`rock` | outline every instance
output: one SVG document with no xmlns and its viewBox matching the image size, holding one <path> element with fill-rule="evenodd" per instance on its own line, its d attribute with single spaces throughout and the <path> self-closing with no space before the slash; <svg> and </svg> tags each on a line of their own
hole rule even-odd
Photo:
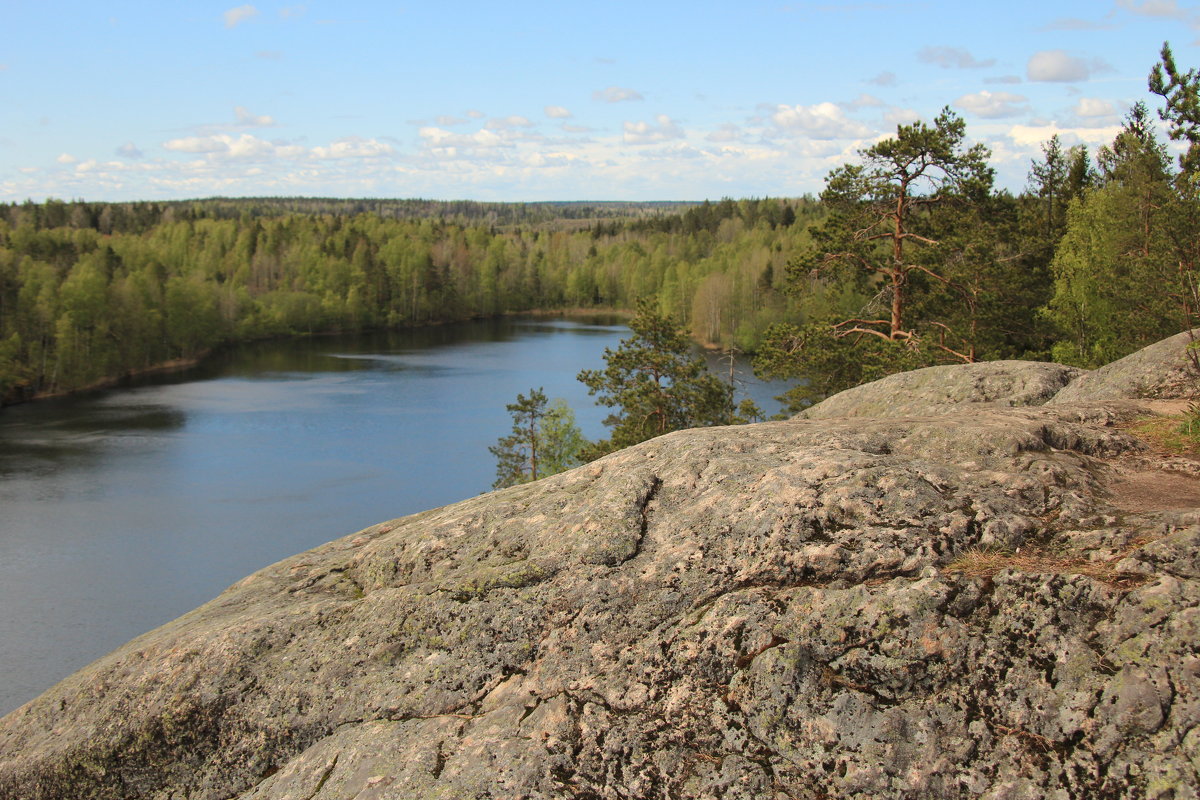
<svg viewBox="0 0 1200 800">
<path fill-rule="evenodd" d="M 1170 337 L 1089 373 L 1081 375 L 1070 383 L 1048 402 L 1055 404 L 1070 403 L 1093 403 L 1124 399 L 1153 399 L 1194 398 L 1200 391 L 1200 372 L 1187 353 L 1189 344 L 1200 339 L 1200 329 Z"/>
<path fill-rule="evenodd" d="M 358 798 L 1195 798 L 1200 781 L 1200 584 L 1196 564 L 1200 514 L 1168 504 L 1129 513 L 1113 493 L 1126 459 L 1147 457 L 1145 445 L 1121 428 L 1137 412 L 1131 405 L 1006 407 L 983 403 L 922 417 L 801 420 L 673 433 L 555 477 L 369 528 L 256 572 L 206 605 L 127 644 L 0 720 L 0 799 L 167 798 L 264 800 Z"/>
<path fill-rule="evenodd" d="M 994 361 L 930 367 L 897 374 L 841 392 L 801 412 L 800 418 L 815 419 L 852 416 L 895 417 L 947 413 L 966 403 L 987 403 L 999 406 L 1037 406 L 1045 403 L 1073 380 L 1085 373 L 1081 369 L 1057 364 L 1016 361 Z"/>
</svg>

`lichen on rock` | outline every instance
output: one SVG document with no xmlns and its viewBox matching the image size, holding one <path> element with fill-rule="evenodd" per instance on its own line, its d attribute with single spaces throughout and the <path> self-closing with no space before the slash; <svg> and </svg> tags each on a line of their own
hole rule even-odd
<svg viewBox="0 0 1200 800">
<path fill-rule="evenodd" d="M 961 408 L 963 404 L 991 404 L 1001 406 L 1035 406 L 1044 404 L 1075 379 L 1085 374 L 1084 370 L 1059 364 L 1021 361 L 993 361 L 929 367 L 897 374 L 841 392 L 805 410 L 798 416 L 809 419 L 821 419 L 839 417 L 896 417 L 948 413 Z"/>
<path fill-rule="evenodd" d="M 238 798 L 260 800 L 357 798 L 1186 798 L 1200 787 L 1200 509 L 1176 503 L 1124 505 L 1119 493 L 1131 461 L 1153 456 L 1123 425 L 1140 412 L 1133 402 L 1040 405 L 1072 372 L 1003 366 L 1007 389 L 954 389 L 958 409 L 940 399 L 905 416 L 861 413 L 669 434 L 558 476 L 369 528 L 261 570 L 196 610 L 99 660 L 0 721 L 0 798 Z M 917 377 L 860 390 L 860 398 L 910 392 Z M 948 385 L 977 386 L 978 368 L 942 370 Z M 985 572 L 964 567 L 979 553 L 991 554 Z"/>
</svg>

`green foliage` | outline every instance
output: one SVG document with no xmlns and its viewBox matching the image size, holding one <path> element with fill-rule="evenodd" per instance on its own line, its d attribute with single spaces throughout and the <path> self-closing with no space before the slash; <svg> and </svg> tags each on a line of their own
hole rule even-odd
<svg viewBox="0 0 1200 800">
<path fill-rule="evenodd" d="M 804 273 L 818 272 L 830 275 L 834 280 L 854 282 L 860 291 L 874 293 L 877 301 L 861 313 L 833 322 L 835 336 L 850 336 L 856 342 L 872 336 L 893 341 L 918 338 L 922 334 L 907 306 L 922 293 L 945 290 L 952 282 L 943 272 L 948 250 L 934 235 L 937 208 L 983 201 L 990 193 L 993 172 L 987 165 L 988 150 L 981 145 L 967 146 L 964 122 L 947 108 L 939 115 L 932 126 L 920 121 L 898 127 L 896 135 L 860 152 L 863 164 L 848 164 L 829 173 L 822 199 L 832 211 L 827 223 L 814 233 L 815 246 L 790 266 L 793 279 Z"/>
<path fill-rule="evenodd" d="M 784 321 L 767 329 L 755 363 L 756 372 L 765 377 L 803 379 L 782 399 L 793 412 L 842 389 L 898 371 L 946 361 L 972 361 L 991 355 L 1031 349 L 1033 308 L 1045 298 L 1030 288 L 1038 278 L 996 231 L 1017 227 L 1016 203 L 1010 198 L 991 193 L 992 171 L 986 162 L 988 151 L 980 145 L 968 146 L 964 122 L 946 108 L 931 125 L 921 122 L 897 127 L 897 135 L 859 153 L 863 163 L 846 165 L 830 172 L 822 199 L 831 212 L 824 224 L 812 230 L 813 244 L 788 265 L 790 290 L 804 314 L 802 322 Z M 1055 154 L 1054 176 L 1066 171 Z"/>
<path fill-rule="evenodd" d="M 769 322 L 788 316 L 791 304 L 771 279 L 783 271 L 787 253 L 807 239 L 806 227 L 789 222 L 817 219 L 822 211 L 810 200 L 727 200 L 684 215 L 690 204 L 441 204 L 424 201 L 352 201 L 285 198 L 158 203 L 95 204 L 53 201 L 0 206 L 0 340 L 17 334 L 21 395 L 65 391 L 245 339 L 419 325 L 535 309 L 578 307 L 627 308 L 640 296 L 658 296 L 662 308 L 687 324 L 694 308 L 701 307 L 720 343 L 752 350 Z M 704 289 L 707 301 L 697 304 L 695 294 Z"/>
<path fill-rule="evenodd" d="M 501 439 L 488 450 L 497 458 L 497 478 L 492 487 L 502 488 L 532 481 L 567 470 L 581 463 L 579 455 L 587 443 L 575 422 L 574 414 L 564 400 L 556 399 L 550 403 L 541 388 L 531 390 L 529 396 L 518 394 L 516 402 L 505 407 L 513 416 L 512 434 Z"/>
<path fill-rule="evenodd" d="M 574 413 L 566 401 L 560 398 L 554 398 L 548 405 L 541 424 L 541 453 L 540 474 L 544 476 L 556 474 L 582 464 L 581 454 L 589 443 L 578 427 Z"/>
<path fill-rule="evenodd" d="M 1072 200 L 1081 196 L 1096 183 L 1097 177 L 1091 165 L 1086 146 L 1077 145 L 1064 150 L 1058 135 L 1054 134 L 1043 146 L 1043 158 L 1032 163 L 1029 175 L 1029 188 L 1038 205 L 1038 222 L 1034 225 L 1033 237 L 1046 252 L 1046 262 L 1052 256 L 1054 247 L 1065 231 L 1067 222 L 1067 210 Z"/>
<path fill-rule="evenodd" d="M 604 422 L 612 431 L 610 439 L 596 443 L 585 451 L 584 457 L 589 460 L 675 430 L 693 427 L 728 424 L 732 421 L 732 387 L 707 371 L 705 360 L 691 355 L 691 341 L 669 316 L 660 314 L 649 300 L 639 301 L 636 315 L 629 324 L 634 336 L 623 341 L 617 350 L 605 349 L 605 370 L 583 370 L 578 377 L 602 405 L 616 409 Z"/>
<path fill-rule="evenodd" d="M 1197 263 L 1197 222 L 1200 212 L 1195 199 L 1179 193 L 1164 146 L 1156 139 L 1146 107 L 1139 103 L 1132 109 L 1123 128 L 1111 146 L 1102 148 L 1099 155 L 1103 184 L 1079 198 L 1070 207 L 1066 229 L 1053 259 L 1054 292 L 1045 313 L 1064 335 L 1052 348 L 1055 360 L 1086 367 L 1102 365 L 1195 324 Z"/>
<path fill-rule="evenodd" d="M 748 424 L 760 422 L 766 419 L 765 413 L 757 403 L 752 399 L 747 397 L 740 402 L 731 420 L 733 424 Z"/>
<path fill-rule="evenodd" d="M 787 412 L 795 413 L 842 390 L 898 372 L 929 364 L 929 354 L 920 349 L 917 340 L 893 340 L 862 334 L 855 336 L 838 336 L 829 317 L 815 319 L 800 325 L 786 323 L 773 326 L 768 330 L 764 344 L 754 359 L 755 373 L 765 378 L 798 380 L 798 384 L 778 398 Z"/>
<path fill-rule="evenodd" d="M 1180 434 L 1187 439 L 1193 449 L 1200 447 L 1200 401 L 1192 401 L 1183 415 L 1177 429 Z"/>
<path fill-rule="evenodd" d="M 1169 123 L 1169 135 L 1172 140 L 1185 140 L 1190 144 L 1187 150 L 1180 158 L 1181 172 L 1193 181 L 1200 172 L 1200 73 L 1195 68 L 1183 73 L 1177 68 L 1169 44 L 1164 42 L 1161 52 L 1161 62 L 1153 67 L 1148 80 L 1150 92 L 1165 99 L 1165 107 L 1159 111 L 1161 118 Z"/>
<path fill-rule="evenodd" d="M 14 333 L 6 339 L 0 340 L 0 397 L 3 397 L 24 381 L 24 371 L 18 361 L 17 356 L 20 351 L 20 339 L 18 334 Z"/>
</svg>

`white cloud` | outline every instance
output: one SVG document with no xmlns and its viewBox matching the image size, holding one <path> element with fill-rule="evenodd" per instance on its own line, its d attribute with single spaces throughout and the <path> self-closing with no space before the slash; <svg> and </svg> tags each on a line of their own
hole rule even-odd
<svg viewBox="0 0 1200 800">
<path fill-rule="evenodd" d="M 163 148 L 172 151 L 190 153 L 204 153 L 223 152 L 228 150 L 228 143 L 221 140 L 230 138 L 226 137 L 185 137 L 166 141 L 161 144 Z"/>
<path fill-rule="evenodd" d="M 314 157 L 320 159 L 375 158 L 392 155 L 395 149 L 389 144 L 373 139 L 365 139 L 358 137 L 348 137 L 337 140 L 326 147 L 315 147 L 310 150 Z"/>
<path fill-rule="evenodd" d="M 223 14 L 224 25 L 228 29 L 234 28 L 239 24 L 258 15 L 258 10 L 252 5 L 247 4 L 227 10 Z"/>
<path fill-rule="evenodd" d="M 974 58 L 970 52 L 962 48 L 943 46 L 926 46 L 918 54 L 918 59 L 925 63 L 935 64 L 943 68 L 973 69 L 990 67 L 996 63 L 994 58 L 981 61 Z"/>
<path fill-rule="evenodd" d="M 208 136 L 180 138 L 166 141 L 161 145 L 165 149 L 176 152 L 213 155 L 231 159 L 250 159 L 270 157 L 276 154 L 276 147 L 271 143 L 248 134 L 243 134 L 237 137 L 226 134 Z"/>
<path fill-rule="evenodd" d="M 1083 117 L 1098 117 L 1111 116 L 1117 113 L 1115 106 L 1109 101 L 1101 99 L 1084 97 L 1080 99 L 1076 105 L 1074 110 L 1077 115 Z"/>
<path fill-rule="evenodd" d="M 270 127 L 276 124 L 273 118 L 267 115 L 255 115 L 251 113 L 244 107 L 237 105 L 234 109 L 236 119 L 238 127 Z"/>
<path fill-rule="evenodd" d="M 100 162 L 94 159 L 90 159 L 75 166 L 75 172 L 79 174 L 87 174 L 99 172 L 121 172 L 128 171 L 131 167 L 124 163 L 117 161 Z"/>
<path fill-rule="evenodd" d="M 1021 95 L 1005 92 L 992 92 L 985 90 L 976 93 L 964 95 L 954 101 L 954 105 L 964 109 L 971 113 L 984 118 L 1000 118 L 1016 116 L 1028 112 L 1028 99 Z"/>
<path fill-rule="evenodd" d="M 869 129 L 862 123 L 847 117 L 843 109 L 834 103 L 826 102 L 810 106 L 797 105 L 793 106 L 784 104 L 773 107 L 770 118 L 778 132 L 802 135 L 815 139 L 827 140 L 853 138 L 859 138 L 869 135 Z"/>
<path fill-rule="evenodd" d="M 996 76 L 983 79 L 985 84 L 1002 85 L 1022 84 L 1022 78 L 1015 75 L 1005 75 L 1001 76 Z"/>
<path fill-rule="evenodd" d="M 554 119 L 567 119 L 573 116 L 571 112 L 566 108 L 562 106 L 552 105 L 548 105 L 544 107 L 544 112 L 547 117 Z"/>
<path fill-rule="evenodd" d="M 705 137 L 706 141 L 717 143 L 729 143 L 741 141 L 744 137 L 742 130 L 736 125 L 729 123 L 725 123 Z"/>
<path fill-rule="evenodd" d="M 882 87 L 893 87 L 897 85 L 898 81 L 897 77 L 894 72 L 885 71 L 866 82 Z"/>
<path fill-rule="evenodd" d="M 1069 55 L 1064 50 L 1048 50 L 1039 52 L 1031 56 L 1027 64 L 1027 73 L 1029 80 L 1048 82 L 1072 82 L 1085 80 L 1089 78 L 1091 71 L 1087 62 Z"/>
<path fill-rule="evenodd" d="M 512 115 L 507 117 L 490 119 L 487 123 L 486 127 L 493 130 L 505 130 L 517 128 L 528 128 L 533 127 L 533 123 L 525 117 L 517 115 Z"/>
<path fill-rule="evenodd" d="M 506 142 L 502 136 L 494 131 L 487 129 L 482 129 L 473 134 L 458 134 L 439 128 L 430 126 L 419 128 L 418 134 L 427 146 L 434 148 L 449 149 L 465 148 L 471 150 L 486 150 L 504 146 Z"/>
<path fill-rule="evenodd" d="M 248 134 L 243 134 L 237 138 L 225 137 L 228 141 L 227 155 L 231 158 L 240 159 L 251 159 L 271 156 L 275 154 L 275 147 L 271 143 Z"/>
<path fill-rule="evenodd" d="M 895 126 L 911 124 L 920 119 L 922 115 L 914 109 L 908 108 L 890 108 L 884 115 L 884 121 L 890 125 Z"/>
<path fill-rule="evenodd" d="M 561 126 L 563 131 L 570 133 L 587 133 L 592 131 L 593 129 L 587 126 L 576 125 L 572 124 L 564 124 Z"/>
<path fill-rule="evenodd" d="M 1193 16 L 1193 13 L 1179 7 L 1176 0 L 1118 0 L 1117 5 L 1136 14 L 1146 16 L 1186 20 Z"/>
<path fill-rule="evenodd" d="M 859 95 L 856 99 L 848 103 L 841 104 L 849 109 L 873 108 L 883 107 L 885 103 L 875 96 L 863 93 Z"/>
<path fill-rule="evenodd" d="M 593 92 L 593 99 L 599 101 L 610 103 L 626 101 L 640 101 L 644 99 L 640 93 L 633 89 L 611 86 L 605 89 Z"/>
<path fill-rule="evenodd" d="M 668 115 L 660 114 L 655 117 L 656 125 L 644 121 L 632 122 L 626 121 L 623 126 L 624 131 L 623 142 L 634 145 L 653 144 L 684 138 L 684 133 Z"/>
<path fill-rule="evenodd" d="M 1085 143 L 1094 145 L 1109 144 L 1120 131 L 1120 126 L 1062 128 L 1053 123 L 1046 125 L 1029 126 L 1023 125 L 1013 125 L 1006 136 L 1019 146 L 1040 146 L 1056 134 L 1068 145 L 1079 143 Z"/>
<path fill-rule="evenodd" d="M 139 159 L 143 157 L 142 151 L 131 141 L 128 141 L 116 148 L 116 154 L 124 158 Z"/>
<path fill-rule="evenodd" d="M 467 111 L 466 114 L 467 117 L 473 119 L 480 119 L 486 116 L 482 111 L 472 109 Z"/>
<path fill-rule="evenodd" d="M 438 115 L 434 120 L 437 125 L 446 127 L 463 124 L 468 120 L 450 115 Z"/>
<path fill-rule="evenodd" d="M 67 165 L 76 163 L 77 159 L 73 155 L 64 152 L 56 158 L 57 163 Z"/>
</svg>

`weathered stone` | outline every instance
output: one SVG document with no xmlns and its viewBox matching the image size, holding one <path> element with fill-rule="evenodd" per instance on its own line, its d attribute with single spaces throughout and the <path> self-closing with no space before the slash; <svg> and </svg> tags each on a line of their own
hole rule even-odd
<svg viewBox="0 0 1200 800">
<path fill-rule="evenodd" d="M 1086 371 L 1058 364 L 1018 361 L 995 361 L 930 367 L 893 375 L 843 391 L 800 413 L 800 418 L 823 419 L 837 417 L 899 417 L 949 413 L 965 403 L 986 403 L 998 406 L 1040 406 Z"/>
<path fill-rule="evenodd" d="M 1200 329 L 1175 335 L 1075 379 L 1049 401 L 1054 404 L 1071 403 L 1093 403 L 1124 399 L 1147 399 L 1192 398 L 1200 394 L 1200 351 L 1188 352 L 1189 345 L 1200 339 Z"/>
<path fill-rule="evenodd" d="M 1200 581 L 1196 561 L 1200 513 L 1148 497 L 1131 513 L 1118 496 L 1131 458 L 1150 459 L 1144 444 L 1122 429 L 1137 411 L 1129 404 L 1003 408 L 992 402 L 908 418 L 854 416 L 677 432 L 567 473 L 367 529 L 261 570 L 192 613 L 137 639 L 0 720 L 0 799 L 169 798 L 265 800 L 359 798 L 1193 798 L 1200 783 Z M 978 554 L 1007 554 L 1008 567 L 988 576 L 963 571 Z"/>
</svg>

